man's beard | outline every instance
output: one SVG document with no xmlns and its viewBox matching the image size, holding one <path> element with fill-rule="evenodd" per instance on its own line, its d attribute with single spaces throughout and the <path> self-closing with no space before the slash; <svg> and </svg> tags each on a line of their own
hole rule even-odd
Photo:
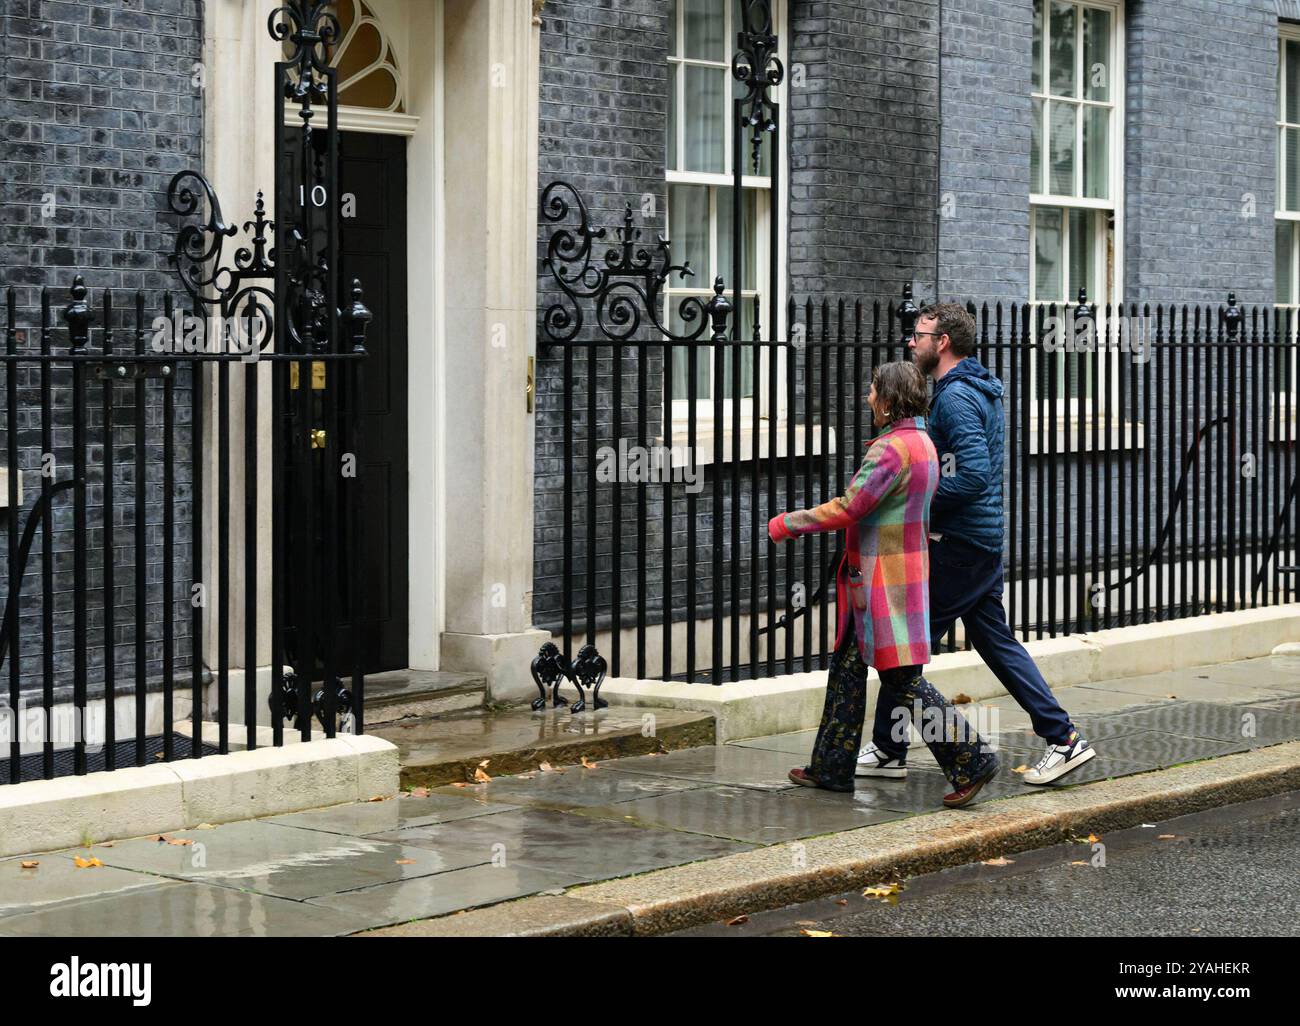
<svg viewBox="0 0 1300 1026">
<path fill-rule="evenodd" d="M 913 358 L 914 362 L 918 368 L 923 374 L 930 375 L 938 365 L 939 361 L 938 353 L 934 352 L 924 352 L 917 350 L 913 350 Z"/>
</svg>

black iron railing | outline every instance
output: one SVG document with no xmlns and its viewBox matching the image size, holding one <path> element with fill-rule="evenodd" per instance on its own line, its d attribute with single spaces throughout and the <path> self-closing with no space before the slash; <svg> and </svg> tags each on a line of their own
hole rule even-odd
<svg viewBox="0 0 1300 1026">
<path fill-rule="evenodd" d="M 813 506 L 843 492 L 873 433 L 864 400 L 874 366 L 909 356 L 905 342 L 917 315 L 909 290 L 902 302 L 789 302 L 778 341 L 730 338 L 725 326 L 679 338 L 663 332 L 659 317 L 615 333 L 599 320 L 557 339 L 543 322 L 539 370 L 539 493 L 544 510 L 557 498 L 564 511 L 561 540 L 539 531 L 534 619 L 557 633 L 565 658 L 580 643 L 597 643 L 613 675 L 719 682 L 825 667 L 833 644 L 835 536 L 805 537 L 776 550 L 766 539 L 766 520 L 780 511 Z M 979 326 L 977 356 L 1005 385 L 1005 603 L 1013 627 L 1025 640 L 1291 600 L 1293 580 L 1279 568 L 1294 562 L 1296 339 L 1284 314 L 1268 308 L 1133 305 L 1093 309 L 1082 296 L 1068 309 L 1014 303 L 969 307 Z M 743 382 L 737 393 L 700 385 L 706 366 L 712 382 Z M 663 273 L 680 273 L 662 242 Z M 725 318 L 731 312 L 715 301 L 705 313 Z M 560 292 L 550 313 L 575 301 Z M 683 391 L 697 399 L 674 408 Z M 964 643 L 958 626 L 946 643 Z M 547 269 L 563 272 L 551 251 Z M 664 303 L 654 290 L 641 298 Z"/>
</svg>

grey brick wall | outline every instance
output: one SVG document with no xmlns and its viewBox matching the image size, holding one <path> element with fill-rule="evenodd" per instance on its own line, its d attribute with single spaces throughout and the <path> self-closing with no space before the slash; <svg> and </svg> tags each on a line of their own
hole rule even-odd
<svg viewBox="0 0 1300 1026">
<path fill-rule="evenodd" d="M 0 286 L 16 288 L 22 346 L 38 346 L 39 291 L 49 286 L 56 315 L 55 352 L 67 351 L 58 313 L 75 274 L 83 274 L 97 312 L 91 351 L 103 345 L 102 290 L 113 290 L 115 346 L 133 345 L 126 317 L 138 289 L 146 292 L 146 324 L 161 311 L 162 290 L 180 291 L 167 265 L 176 219 L 166 211 L 165 189 L 172 173 L 201 163 L 202 97 L 192 80 L 203 38 L 202 0 L 6 0 L 0 11 L 0 133 Z M 151 385 L 144 409 L 136 409 L 130 388 L 115 394 L 116 505 L 112 551 L 119 685 L 129 680 L 134 651 L 134 426 L 143 416 L 148 434 L 146 497 L 149 520 L 147 574 L 152 593 L 145 624 L 149 677 L 161 670 L 161 390 Z M 87 388 L 88 462 L 87 489 L 90 634 L 87 654 L 92 687 L 103 677 L 102 569 L 104 560 L 102 387 Z M 178 672 L 188 663 L 189 394 L 184 376 L 177 388 L 176 549 Z M 61 694 L 71 685 L 72 645 L 71 504 L 67 493 L 55 502 L 55 688 Z M 25 524 L 41 488 L 40 373 L 29 365 L 19 372 L 20 458 L 25 502 L 19 518 Z M 22 624 L 24 686 L 40 681 L 40 540 L 38 536 L 25 580 Z M 72 392 L 66 367 L 54 374 L 56 479 L 71 475 Z M 8 591 L 5 529 L 0 533 L 0 595 Z"/>
<path fill-rule="evenodd" d="M 932 0 L 848 0 L 796 3 L 790 12 L 789 127 L 789 269 L 792 295 L 899 296 L 903 283 L 915 284 L 918 295 L 931 295 L 934 289 L 938 82 L 938 4 Z"/>
<path fill-rule="evenodd" d="M 943 9 L 942 145 L 940 151 L 940 291 L 943 296 L 977 301 L 1027 298 L 1029 277 L 1029 170 L 1031 131 L 1032 0 L 948 0 Z"/>
<path fill-rule="evenodd" d="M 1272 0 L 1245 0 L 1227 5 L 1219 0 L 1141 0 L 1128 5 L 1126 128 L 1126 293 L 1128 298 L 1191 301 L 1220 300 L 1228 288 L 1235 288 L 1241 302 L 1272 302 L 1277 97 L 1276 92 L 1277 9 Z"/>
</svg>

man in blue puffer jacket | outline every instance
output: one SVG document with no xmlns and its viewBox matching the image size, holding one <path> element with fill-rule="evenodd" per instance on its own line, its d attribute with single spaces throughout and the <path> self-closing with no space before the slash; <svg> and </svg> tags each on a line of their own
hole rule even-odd
<svg viewBox="0 0 1300 1026">
<path fill-rule="evenodd" d="M 935 647 L 959 617 L 972 644 L 1009 693 L 1029 713 L 1036 733 L 1048 743 L 1044 756 L 1023 776 L 1026 783 L 1047 784 L 1090 760 L 1096 752 L 1076 730 L 1026 651 L 1009 629 L 1002 601 L 1004 521 L 1002 493 L 1004 434 L 1001 382 L 974 358 L 976 332 L 973 317 L 959 304 L 943 303 L 922 309 L 909 345 L 918 368 L 935 380 L 928 428 L 940 459 L 940 482 L 930 508 L 930 630 Z M 859 752 L 857 776 L 899 778 L 906 776 L 907 736 L 894 731 L 895 712 L 878 704 L 872 741 Z"/>
</svg>

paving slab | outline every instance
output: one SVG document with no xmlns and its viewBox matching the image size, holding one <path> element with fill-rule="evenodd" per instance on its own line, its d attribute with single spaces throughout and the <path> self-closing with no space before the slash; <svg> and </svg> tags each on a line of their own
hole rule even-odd
<svg viewBox="0 0 1300 1026">
<path fill-rule="evenodd" d="M 673 778 L 614 773 L 602 764 L 590 769 L 581 766 L 561 768 L 552 771 L 493 778 L 491 782 L 455 788 L 450 786 L 440 789 L 438 793 L 469 795 L 480 803 L 488 803 L 488 808 L 506 808 L 518 806 L 543 807 L 565 810 L 588 806 L 605 806 L 702 786 L 701 782 Z M 502 802 L 514 803 L 514 806 L 502 806 Z"/>
<path fill-rule="evenodd" d="M 850 803 L 815 803 L 794 801 L 788 793 L 738 787 L 706 787 L 602 807 L 591 807 L 578 810 L 582 815 L 606 819 L 616 819 L 629 823 L 764 844 L 793 840 L 887 821 L 903 814 Z"/>
<path fill-rule="evenodd" d="M 586 880 L 599 880 L 746 850 L 753 846 L 727 839 L 643 827 L 547 809 L 524 809 L 495 816 L 412 828 L 381 836 L 408 847 L 428 846 L 446 851 L 458 851 L 481 862 L 537 868 Z"/>
<path fill-rule="evenodd" d="M 619 773 L 631 773 L 705 781 L 711 783 L 775 790 L 783 790 L 798 786 L 789 781 L 787 774 L 799 761 L 786 752 L 727 745 L 714 745 L 660 755 L 623 759 L 606 764 L 606 768 Z"/>
<path fill-rule="evenodd" d="M 1118 695 L 1146 696 L 1148 703 L 1153 698 L 1163 698 L 1167 700 L 1196 701 L 1224 704 L 1241 703 L 1256 703 L 1278 697 L 1278 692 L 1263 688 L 1211 679 L 1200 667 L 1193 670 L 1171 671 L 1167 673 L 1080 684 L 1070 691 L 1102 692 Z M 1068 710 L 1072 709 L 1058 692 L 1058 697 Z"/>
<path fill-rule="evenodd" d="M 163 877 L 199 881 L 296 900 L 457 869 L 489 860 L 490 855 L 403 845 L 399 843 L 295 828 L 262 821 L 245 821 L 216 827 L 210 830 L 180 831 L 167 835 L 177 840 L 192 839 L 193 845 L 183 846 L 142 838 L 119 842 L 111 849 L 96 849 L 96 854 L 107 865 L 150 873 Z"/>
<path fill-rule="evenodd" d="M 610 708 L 573 714 L 565 707 L 533 711 L 527 708 L 501 711 L 483 710 L 384 725 L 371 732 L 397 745 L 402 766 L 401 779 L 403 787 L 440 785 L 471 781 L 482 760 L 488 760 L 487 772 L 494 776 L 536 770 L 543 761 L 556 765 L 576 764 L 584 757 L 595 761 L 713 743 L 715 736 L 713 716 L 706 712 L 655 708 L 633 709 Z"/>
<path fill-rule="evenodd" d="M 1270 690 L 1289 695 L 1300 695 L 1300 660 L 1277 657 L 1260 658 L 1199 668 L 1210 680 L 1244 685 Z"/>
<path fill-rule="evenodd" d="M 467 792 L 453 791 L 449 794 L 433 794 L 423 797 L 403 796 L 379 802 L 369 801 L 335 806 L 323 809 L 268 818 L 264 822 L 354 836 L 362 836 L 416 826 L 494 814 L 514 807 L 501 803 L 488 803 L 479 796 Z"/>
<path fill-rule="evenodd" d="M 0 919 L 0 936 L 123 937 L 219 937 L 248 936 L 269 937 L 338 936 L 356 932 L 370 924 L 364 918 L 348 912 L 229 888 L 189 882 L 159 882 L 154 886 L 96 898 L 67 902 L 48 909 Z"/>
<path fill-rule="evenodd" d="M 1230 742 L 1240 742 L 1252 747 L 1300 738 L 1300 716 L 1266 705 L 1227 705 L 1197 702 L 1182 702 L 1140 711 L 1116 714 L 1112 719 L 1127 734 L 1141 728 L 1192 737 L 1207 738 Z"/>
<path fill-rule="evenodd" d="M 545 891 L 557 890 L 592 879 L 523 865 L 494 866 L 489 864 L 473 866 L 436 875 L 350 891 L 346 893 L 308 900 L 305 904 L 324 906 L 363 920 L 367 927 L 381 927 L 487 905 Z"/>
<path fill-rule="evenodd" d="M 110 866 L 78 868 L 71 859 L 50 854 L 26 856 L 0 861 L 0 917 L 24 913 L 65 901 L 99 896 L 159 885 L 159 880 L 151 875 L 117 869 Z M 98 857 L 101 848 L 80 850 L 80 855 Z M 38 862 L 34 868 L 23 869 L 22 862 Z"/>
<path fill-rule="evenodd" d="M 361 937 L 432 937 L 533 936 L 625 936 L 630 932 L 631 916 L 623 907 L 579 900 L 563 895 L 538 894 L 534 896 L 461 913 L 407 923 L 366 932 Z"/>
</svg>

